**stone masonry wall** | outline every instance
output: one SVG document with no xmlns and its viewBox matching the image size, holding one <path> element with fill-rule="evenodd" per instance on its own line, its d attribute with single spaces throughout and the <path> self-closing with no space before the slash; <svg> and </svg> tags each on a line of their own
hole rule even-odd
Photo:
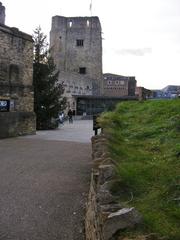
<svg viewBox="0 0 180 240">
<path fill-rule="evenodd" d="M 8 137 L 17 135 L 30 134 L 35 133 L 35 115 L 33 109 L 34 102 L 33 85 L 33 44 L 32 37 L 20 31 L 16 28 L 12 28 L 2 24 L 0 24 L 0 99 L 10 101 L 10 111 L 5 113 L 0 111 L 0 138 L 4 137 Z M 12 132 L 12 127 L 14 129 Z"/>
<path fill-rule="evenodd" d="M 98 17 L 72 17 L 54 16 L 52 19 L 52 25 L 50 35 L 50 42 L 51 52 L 58 70 L 61 72 L 65 72 L 70 74 L 70 76 L 74 73 L 76 76 L 76 85 L 83 88 L 89 81 L 88 85 L 91 86 L 92 84 L 92 94 L 99 94 L 100 92 L 102 80 L 102 49 L 101 26 Z M 85 68 L 85 74 L 79 73 L 79 68 Z M 67 84 L 67 78 L 64 78 L 64 83 Z M 85 90 L 86 94 L 89 94 L 89 89 Z M 82 41 L 79 47 L 77 41 Z M 85 84 L 80 84 L 83 82 L 80 79 L 84 79 Z M 73 77 L 70 81 L 74 81 Z M 82 93 L 78 94 L 82 96 Z M 77 93 L 74 94 L 78 95 Z"/>
<path fill-rule="evenodd" d="M 129 207 L 130 203 L 133 198 L 132 193 L 127 195 L 129 191 L 126 186 L 116 178 L 115 171 L 115 164 L 116 164 L 110 156 L 108 149 L 108 142 L 105 134 L 101 134 L 92 137 L 92 153 L 93 165 L 92 169 L 90 186 L 87 204 L 86 209 L 85 224 L 85 228 L 86 240 L 163 240 L 167 239 L 164 235 L 162 237 L 155 233 L 149 233 L 151 232 L 144 233 L 144 229 L 143 218 L 139 213 L 134 207 Z M 115 184 L 118 188 L 118 192 L 116 195 L 112 190 L 112 186 Z M 127 233 L 129 229 L 131 233 L 130 235 Z M 126 231 L 126 237 L 124 229 Z M 133 235 L 133 230 L 135 230 Z M 142 229 L 142 234 L 141 231 L 141 227 Z"/>
<path fill-rule="evenodd" d="M 93 166 L 92 171 L 91 180 L 86 212 L 85 223 L 86 240 L 114 240 L 118 239 L 119 231 L 129 228 L 133 228 L 134 227 L 141 222 L 141 217 L 137 211 L 133 207 L 129 208 L 125 207 L 118 201 L 117 197 L 113 196 L 110 190 L 110 187 L 113 181 L 115 181 L 114 174 L 114 164 L 112 160 L 108 151 L 107 145 L 107 141 L 104 135 L 98 135 L 93 137 L 92 138 L 92 150 Z M 128 238 L 125 239 L 128 240 Z"/>
<path fill-rule="evenodd" d="M 35 114 L 34 113 L 26 112 L 28 113 L 20 112 L 4 112 L 0 113 L 0 138 L 14 137 L 18 136 L 31 134 L 35 134 L 36 124 L 35 118 Z"/>
<path fill-rule="evenodd" d="M 5 24 L 5 8 L 0 1 L 0 24 Z"/>
</svg>

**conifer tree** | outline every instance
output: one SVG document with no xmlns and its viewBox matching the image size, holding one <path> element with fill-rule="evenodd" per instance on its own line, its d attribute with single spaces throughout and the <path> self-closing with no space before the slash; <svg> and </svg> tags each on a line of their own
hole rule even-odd
<svg viewBox="0 0 180 240">
<path fill-rule="evenodd" d="M 58 127 L 58 120 L 57 122 L 59 112 L 64 110 L 66 102 L 66 99 L 62 95 L 64 91 L 63 85 L 58 82 L 58 77 L 59 73 L 56 69 L 56 67 L 52 58 L 49 53 L 50 52 L 48 48 L 47 38 L 42 31 L 40 27 L 35 29 L 33 37 L 34 43 L 34 52 L 33 73 L 34 95 L 34 110 L 36 114 L 36 121 L 37 129 L 50 129 Z"/>
</svg>

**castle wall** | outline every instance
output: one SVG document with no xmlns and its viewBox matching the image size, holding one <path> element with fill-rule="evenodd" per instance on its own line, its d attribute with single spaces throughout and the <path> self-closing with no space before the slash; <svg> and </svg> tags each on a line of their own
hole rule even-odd
<svg viewBox="0 0 180 240">
<path fill-rule="evenodd" d="M 20 31 L 16 28 L 11 28 L 7 26 L 0 24 L 0 91 L 0 101 L 1 105 L 0 110 L 0 138 L 35 133 L 35 115 L 33 111 L 33 102 L 34 100 L 32 83 L 33 79 L 33 44 L 32 37 Z M 9 105 L 9 109 L 3 109 L 2 106 L 6 100 Z"/>
<path fill-rule="evenodd" d="M 5 8 L 0 1 L 0 24 L 5 24 Z"/>
<path fill-rule="evenodd" d="M 64 78 L 64 83 L 68 85 L 70 80 L 71 83 L 76 82 L 74 86 L 79 85 L 79 88 L 84 89 L 86 88 L 86 86 L 92 87 L 92 94 L 100 94 L 102 75 L 102 47 L 101 30 L 101 26 L 98 17 L 70 17 L 68 18 L 60 16 L 54 16 L 52 19 L 52 26 L 50 34 L 50 42 L 51 52 L 58 70 L 61 70 L 59 75 L 62 80 L 61 73 L 62 71 L 70 74 L 68 78 L 68 74 L 66 74 L 67 78 Z M 88 87 L 87 91 L 81 91 L 83 95 L 91 94 Z"/>
</svg>

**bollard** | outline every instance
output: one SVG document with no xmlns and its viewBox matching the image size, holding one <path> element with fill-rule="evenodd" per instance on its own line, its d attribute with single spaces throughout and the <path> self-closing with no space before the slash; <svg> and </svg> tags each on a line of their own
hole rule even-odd
<svg viewBox="0 0 180 240">
<path fill-rule="evenodd" d="M 98 115 L 93 115 L 93 126 L 94 134 L 97 135 L 98 133 L 98 129 L 100 129 L 101 128 L 98 123 L 97 120 L 97 118 L 100 116 Z"/>
</svg>

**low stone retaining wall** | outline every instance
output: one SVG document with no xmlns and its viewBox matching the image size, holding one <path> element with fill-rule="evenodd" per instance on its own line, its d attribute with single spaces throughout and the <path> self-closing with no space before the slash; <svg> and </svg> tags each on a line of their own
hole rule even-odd
<svg viewBox="0 0 180 240">
<path fill-rule="evenodd" d="M 24 135 L 35 134 L 36 132 L 36 120 L 34 112 L 1 112 L 0 115 L 0 140 L 1 138 L 14 137 Z"/>
<path fill-rule="evenodd" d="M 117 233 L 122 229 L 131 228 L 141 222 L 141 217 L 137 211 L 133 208 L 128 208 L 124 207 L 117 201 L 116 197 L 111 194 L 109 187 L 114 178 L 114 165 L 113 161 L 110 156 L 107 146 L 107 141 L 104 135 L 98 135 L 92 137 L 92 150 L 93 166 L 92 170 L 90 187 L 87 206 L 85 221 L 86 240 L 105 240 L 116 239 Z"/>
</svg>

